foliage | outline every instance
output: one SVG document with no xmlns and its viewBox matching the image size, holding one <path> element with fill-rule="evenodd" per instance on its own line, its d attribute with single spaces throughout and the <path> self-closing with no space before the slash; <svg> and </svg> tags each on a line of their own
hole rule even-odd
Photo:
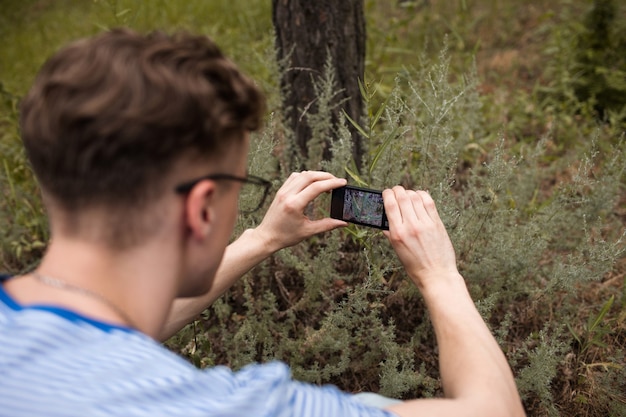
<svg viewBox="0 0 626 417">
<path fill-rule="evenodd" d="M 17 106 L 18 99 L 6 90 L 4 85 L 0 83 L 1 112 L 0 117 L 0 180 L 3 185 L 0 189 L 1 198 L 0 203 L 0 212 L 4 215 L 0 217 L 0 261 L 7 269 L 21 271 L 29 268 L 40 258 L 47 239 L 47 222 L 42 209 L 40 199 L 18 135 Z"/>
<path fill-rule="evenodd" d="M 626 12 L 624 4 L 610 0 L 594 0 L 586 11 L 582 11 L 578 8 L 567 7 L 563 9 L 560 17 L 565 23 L 554 28 L 554 33 L 545 51 L 546 58 L 555 60 L 555 65 L 545 68 L 551 83 L 540 87 L 539 91 L 543 94 L 547 94 L 546 100 L 556 100 L 552 105 L 561 106 L 566 105 L 577 109 L 579 113 L 587 114 L 614 125 L 623 130 L 626 125 L 626 58 L 622 52 L 626 47 L 626 26 L 623 18 Z M 573 15 L 581 12 L 585 14 L 582 20 L 573 18 Z"/>
<path fill-rule="evenodd" d="M 549 155 L 549 134 L 532 146 L 519 147 L 503 137 L 488 149 L 478 142 L 485 131 L 480 116 L 483 105 L 475 90 L 475 74 L 450 81 L 449 62 L 445 49 L 437 61 L 424 59 L 420 67 L 402 73 L 383 104 L 374 103 L 371 84 L 362 83 L 363 98 L 370 106 L 364 126 L 348 119 L 370 141 L 363 172 L 357 172 L 351 157 L 348 129 L 338 129 L 332 142 L 333 158 L 323 162 L 323 168 L 338 175 L 347 175 L 359 184 L 379 187 L 398 182 L 429 189 L 438 202 L 457 249 L 459 263 L 481 312 L 491 325 L 518 374 L 518 384 L 528 406 L 547 415 L 558 415 L 553 384 L 569 354 L 582 355 L 575 347 L 577 334 L 565 332 L 563 324 L 579 319 L 575 299 L 579 285 L 604 278 L 624 255 L 623 228 L 613 212 L 622 194 L 625 161 L 624 144 L 614 145 L 602 161 L 598 149 L 601 132 L 597 132 L 582 145 L 584 156 L 565 155 L 569 165 L 561 180 L 548 188 L 543 183 L 555 173 L 542 164 Z M 387 243 L 378 232 L 355 227 L 323 236 L 276 254 L 268 264 L 261 265 L 203 319 L 204 331 L 213 341 L 207 355 L 238 368 L 249 361 L 285 360 L 291 364 L 295 377 L 317 383 L 332 383 L 355 390 L 375 390 L 398 397 L 439 395 L 433 338 L 419 295 L 406 281 Z M 321 81 L 326 93 L 319 96 L 321 110 L 332 98 L 331 77 Z M 606 372 L 616 378 L 623 366 L 613 358 Z M 329 119 L 315 115 L 319 131 L 328 133 Z M 593 333 L 596 338 L 613 334 L 610 325 L 603 334 Z M 324 215 L 324 204 L 311 214 Z M 263 137 L 279 137 L 280 133 L 265 133 Z"/>
<path fill-rule="evenodd" d="M 427 189 L 433 195 L 456 248 L 460 268 L 479 309 L 509 359 L 529 415 L 622 415 L 625 401 L 626 293 L 624 289 L 626 148 L 620 124 L 597 124 L 594 107 L 600 96 L 583 103 L 576 94 L 576 53 L 569 52 L 574 33 L 585 33 L 583 21 L 574 19 L 575 11 L 587 6 L 586 0 L 562 2 L 561 8 L 544 10 L 536 0 L 520 10 L 516 2 L 442 0 L 430 2 L 367 2 L 369 32 L 367 74 L 360 87 L 367 109 L 362 120 L 345 119 L 334 129 L 329 118 L 332 100 L 339 90 L 330 70 L 318 83 L 316 108 L 307 114 L 315 134 L 307 160 L 300 155 L 295 165 L 325 170 L 378 189 L 396 184 Z M 406 278 L 384 235 L 370 229 L 355 226 L 318 236 L 279 252 L 249 273 L 200 317 L 167 343 L 199 367 L 226 364 L 238 369 L 251 361 L 283 360 L 291 364 L 295 378 L 318 383 L 333 383 L 350 392 L 368 390 L 402 398 L 441 395 L 435 340 L 421 296 Z M 121 0 L 86 2 L 65 0 L 53 7 L 45 2 L 4 2 L 0 33 L 7 42 L 0 54 L 2 90 L 0 121 L 0 212 L 0 258 L 4 269 L 17 273 L 38 261 L 48 234 L 37 191 L 19 142 L 16 106 L 42 58 L 67 40 L 92 33 L 102 26 L 129 25 L 141 30 L 185 28 L 210 34 L 271 93 L 270 110 L 265 130 L 254 137 L 249 156 L 249 172 L 272 179 L 277 187 L 293 168 L 291 133 L 283 127 L 276 92 L 278 64 L 273 61 L 269 2 L 170 2 L 139 3 Z M 512 40 L 524 37 L 527 27 L 512 18 L 519 15 L 535 23 L 535 32 L 553 58 L 535 72 L 543 77 L 520 88 L 505 75 L 484 67 L 481 51 L 509 47 Z M 352 159 L 350 125 L 357 127 L 368 143 L 361 170 Z M 314 218 L 328 215 L 328 196 L 322 196 L 308 211 Z M 259 222 L 259 214 L 240 218 L 235 235 Z M 319 155 L 328 142 L 332 157 L 324 161 Z M 492 88 L 494 82 L 511 91 Z"/>
<path fill-rule="evenodd" d="M 608 117 L 609 112 L 616 112 L 621 115 L 621 120 L 626 120 L 626 57 L 620 51 L 624 51 L 626 47 L 626 27 L 618 17 L 618 7 L 614 0 L 594 0 L 592 8 L 585 17 L 584 28 L 579 35 L 576 54 L 576 68 L 579 74 L 574 87 L 577 98 L 581 101 L 591 100 L 600 118 Z"/>
</svg>

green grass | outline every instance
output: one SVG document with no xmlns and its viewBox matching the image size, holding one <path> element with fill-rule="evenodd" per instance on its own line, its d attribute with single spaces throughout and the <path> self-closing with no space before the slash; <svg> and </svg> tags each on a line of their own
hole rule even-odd
<svg viewBox="0 0 626 417">
<path fill-rule="evenodd" d="M 595 117 L 593 101 L 578 102 L 575 45 L 591 3 L 586 0 L 539 1 L 451 0 L 410 2 L 403 8 L 392 2 L 365 1 L 368 35 L 365 86 L 369 119 L 362 123 L 369 139 L 365 170 L 353 174 L 376 188 L 398 183 L 428 188 L 436 199 L 455 245 L 462 272 L 483 317 L 487 320 L 513 367 L 529 416 L 625 415 L 626 290 L 625 286 L 626 156 L 623 120 L 617 110 L 602 122 Z M 380 234 L 359 227 L 320 236 L 281 252 L 249 274 L 200 318 L 167 343 L 200 367 L 223 363 L 237 368 L 252 360 L 284 359 L 290 363 L 297 378 L 318 383 L 333 383 L 348 391 L 373 390 L 400 397 L 440 395 L 434 339 L 419 293 L 406 281 L 391 250 Z M 44 59 L 67 41 L 123 24 L 142 31 L 184 29 L 208 34 L 269 92 L 271 118 L 251 150 L 250 171 L 276 178 L 281 155 L 276 153 L 289 139 L 281 129 L 276 67 L 274 60 L 270 4 L 266 1 L 159 1 L 6 0 L 0 3 L 0 98 L 0 260 L 3 271 L 20 272 L 38 262 L 47 239 L 47 227 L 37 190 L 21 149 L 16 121 L 16 106 Z M 349 134 L 341 129 L 333 134 L 333 160 L 321 162 L 323 169 L 346 177 L 351 166 Z M 332 94 L 332 85 L 323 85 L 319 109 Z M 317 113 L 316 131 L 327 132 L 326 117 Z M 238 230 L 259 221 L 254 217 L 241 220 Z M 618 6 L 619 22 L 626 21 L 625 6 Z M 321 217 L 327 210 L 323 202 L 314 209 Z"/>
<path fill-rule="evenodd" d="M 79 0 L 41 1 L 15 1 L 7 0 L 0 5 L 0 32 L 3 36 L 1 78 L 10 91 L 21 94 L 27 89 L 37 69 L 49 55 L 71 40 L 96 33 L 105 28 L 120 26 L 129 26 L 140 31 L 160 29 L 168 31 L 181 30 L 191 30 L 211 36 L 218 42 L 225 52 L 247 71 L 254 73 L 256 78 L 269 81 L 273 76 L 265 55 L 273 45 L 270 6 L 258 1 L 250 8 L 250 3 L 243 1 L 222 2 L 196 0 L 180 2 L 157 0 L 151 2 L 106 0 L 86 1 Z"/>
</svg>

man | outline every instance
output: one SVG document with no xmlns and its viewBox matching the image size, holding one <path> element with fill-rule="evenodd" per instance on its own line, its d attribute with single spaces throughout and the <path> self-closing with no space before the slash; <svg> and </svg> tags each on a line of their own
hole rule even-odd
<svg viewBox="0 0 626 417">
<path fill-rule="evenodd" d="M 455 265 L 454 250 L 429 194 L 397 187 L 383 192 L 390 228 L 386 234 L 411 278 L 425 296 L 440 347 L 441 373 L 446 398 L 408 401 L 378 409 L 332 387 L 319 387 L 291 380 L 287 366 L 279 363 L 249 366 L 235 373 L 223 367 L 200 371 L 154 342 L 173 334 L 232 285 L 245 272 L 277 250 L 295 244 L 312 235 L 346 225 L 334 219 L 311 220 L 304 215 L 306 205 L 321 194 L 347 182 L 324 172 L 293 173 L 279 190 L 263 221 L 227 247 L 237 214 L 238 195 L 243 183 L 265 187 L 264 180 L 245 176 L 249 132 L 258 128 L 264 111 L 262 94 L 207 38 L 181 34 L 173 36 L 157 33 L 143 36 L 127 30 L 115 30 L 68 46 L 46 62 L 21 106 L 21 125 L 24 144 L 41 187 L 49 217 L 52 237 L 45 256 L 35 271 L 18 277 L 2 277 L 0 299 L 0 416 L 243 416 L 247 415 L 282 416 L 515 416 L 524 415 L 508 363 L 473 305 Z"/>
</svg>

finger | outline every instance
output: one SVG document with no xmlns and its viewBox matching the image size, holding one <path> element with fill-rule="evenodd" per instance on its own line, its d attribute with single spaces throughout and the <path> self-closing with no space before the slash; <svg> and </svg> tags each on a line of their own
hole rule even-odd
<svg viewBox="0 0 626 417">
<path fill-rule="evenodd" d="M 312 221 L 309 223 L 309 227 L 310 233 L 308 234 L 312 236 L 312 235 L 336 229 L 336 228 L 345 227 L 349 224 L 345 221 L 329 218 L 325 218 L 318 220 Z"/>
<path fill-rule="evenodd" d="M 346 185 L 347 181 L 341 178 L 337 178 L 333 176 L 332 178 L 323 180 L 318 180 L 309 184 L 300 192 L 298 196 L 304 204 L 305 206 L 316 198 L 323 193 Z"/>
<path fill-rule="evenodd" d="M 402 222 L 405 226 L 413 226 L 418 220 L 411 196 L 415 193 L 412 191 L 408 191 L 401 186 L 397 186 L 393 188 L 393 190 L 396 197 L 402 218 Z"/>
<path fill-rule="evenodd" d="M 318 171 L 301 171 L 303 172 L 291 174 L 287 181 L 285 183 L 283 187 L 283 191 L 289 193 L 296 194 L 300 192 L 313 182 L 318 181 L 330 179 L 336 179 L 336 177 L 328 172 Z"/>
<path fill-rule="evenodd" d="M 434 201 L 428 192 L 424 191 L 419 191 L 425 210 L 430 218 L 435 221 L 440 222 L 441 220 L 438 213 L 435 202 Z"/>
<path fill-rule="evenodd" d="M 294 189 L 294 183 L 297 188 L 297 179 L 300 175 L 300 173 L 293 172 L 289 176 L 283 183 L 276 193 L 276 197 L 283 195 L 287 195 L 293 192 L 292 190 Z"/>
<path fill-rule="evenodd" d="M 423 201 L 421 193 L 414 191 L 410 191 L 410 196 L 414 211 L 416 215 L 418 220 L 424 221 L 431 218 L 428 214 Z"/>
<path fill-rule="evenodd" d="M 390 230 L 398 230 L 402 225 L 402 217 L 400 211 L 395 193 L 392 189 L 385 189 L 383 192 L 383 202 L 389 225 Z"/>
<path fill-rule="evenodd" d="M 300 172 L 292 172 L 289 176 L 284 182 L 280 188 L 283 189 L 289 189 L 298 176 L 302 175 L 301 174 Z"/>
<path fill-rule="evenodd" d="M 308 185 L 312 179 L 319 178 L 335 178 L 332 174 L 321 172 L 304 171 L 302 172 L 295 172 L 290 175 L 277 192 L 274 198 L 274 204 L 283 204 L 289 200 L 293 205 L 294 199 L 298 200 L 297 194 L 303 190 Z M 299 207 L 302 205 L 297 203 Z M 300 207 L 296 208 L 300 210 Z"/>
</svg>

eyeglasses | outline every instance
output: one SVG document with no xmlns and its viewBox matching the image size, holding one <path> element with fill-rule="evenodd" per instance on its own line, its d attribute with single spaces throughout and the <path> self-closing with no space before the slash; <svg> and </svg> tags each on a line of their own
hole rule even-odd
<svg viewBox="0 0 626 417">
<path fill-rule="evenodd" d="M 256 176 L 248 175 L 247 178 L 239 177 L 227 174 L 211 174 L 180 184 L 175 187 L 175 192 L 182 194 L 188 193 L 199 182 L 205 180 L 224 180 L 241 182 L 243 184 L 239 199 L 239 209 L 241 213 L 248 214 L 256 211 L 263 206 L 269 192 L 271 186 L 271 182 L 262 178 Z M 262 187 L 262 192 L 259 192 L 259 187 Z"/>
</svg>

